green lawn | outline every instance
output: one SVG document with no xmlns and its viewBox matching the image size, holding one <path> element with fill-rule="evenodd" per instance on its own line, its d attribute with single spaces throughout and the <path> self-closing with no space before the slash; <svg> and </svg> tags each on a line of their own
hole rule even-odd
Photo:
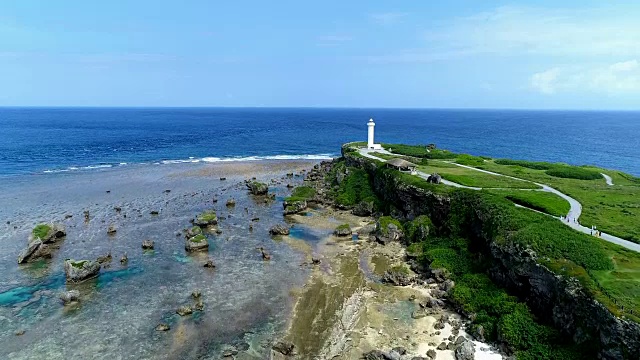
<svg viewBox="0 0 640 360">
<path fill-rule="evenodd" d="M 436 160 L 431 160 L 427 166 L 419 166 L 418 169 L 426 174 L 436 173 L 440 174 L 445 179 L 466 186 L 484 188 L 501 188 L 524 189 L 537 189 L 539 187 L 532 183 L 484 173 L 445 162 Z"/>
<path fill-rule="evenodd" d="M 555 216 L 566 216 L 570 209 L 570 204 L 562 198 L 552 193 L 540 191 L 522 190 L 484 190 L 491 193 L 502 196 L 511 201 L 517 204 Z"/>
<path fill-rule="evenodd" d="M 603 291 L 607 297 L 615 301 L 618 306 L 625 309 L 623 313 L 627 316 L 632 318 L 636 321 L 640 321 L 640 257 L 638 253 L 614 245 L 608 246 L 609 253 L 614 264 L 614 269 L 606 271 L 592 271 L 591 274 Z"/>
<path fill-rule="evenodd" d="M 589 227 L 593 224 L 603 231 L 628 240 L 640 243 L 640 185 L 637 178 L 621 172 L 589 167 L 584 167 L 606 173 L 612 177 L 615 186 L 608 186 L 603 178 L 595 180 L 584 180 L 559 178 L 546 174 L 544 170 L 538 170 L 516 165 L 503 165 L 497 164 L 493 161 L 486 161 L 480 168 L 499 173 L 530 180 L 549 185 L 579 201 L 584 206 L 580 221 L 583 225 Z"/>
</svg>

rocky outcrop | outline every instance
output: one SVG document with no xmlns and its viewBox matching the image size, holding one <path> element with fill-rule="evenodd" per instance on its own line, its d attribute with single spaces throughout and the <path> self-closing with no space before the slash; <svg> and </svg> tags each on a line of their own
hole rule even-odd
<svg viewBox="0 0 640 360">
<path fill-rule="evenodd" d="M 29 237 L 29 242 L 31 242 L 39 239 L 43 244 L 53 243 L 62 238 L 66 236 L 66 230 L 63 224 L 40 224 L 35 227 Z"/>
<path fill-rule="evenodd" d="M 64 269 L 66 277 L 67 282 L 72 283 L 78 283 L 90 279 L 97 277 L 99 274 L 101 266 L 97 261 L 85 260 L 77 260 L 67 259 L 64 263 Z"/>
<path fill-rule="evenodd" d="M 307 206 L 308 206 L 307 201 L 301 200 L 297 201 L 285 201 L 283 205 L 284 205 L 284 215 L 290 215 L 299 213 L 305 210 L 306 210 Z"/>
<path fill-rule="evenodd" d="M 427 179 L 426 178 L 427 182 L 435 184 L 440 184 L 442 181 L 442 176 L 436 173 L 432 173 L 434 174 L 429 175 Z"/>
<path fill-rule="evenodd" d="M 78 290 L 69 290 L 71 291 L 66 291 L 60 294 L 59 297 L 65 306 L 79 301 L 80 293 Z"/>
<path fill-rule="evenodd" d="M 207 239 L 204 235 L 200 234 L 190 238 L 185 241 L 185 250 L 189 252 L 202 251 L 207 251 L 209 246 Z"/>
<path fill-rule="evenodd" d="M 334 230 L 333 234 L 338 237 L 349 237 L 352 235 L 352 231 L 350 225 L 348 224 L 344 224 L 339 226 Z"/>
<path fill-rule="evenodd" d="M 398 286 L 405 286 L 410 285 L 413 281 L 413 276 L 411 276 L 407 268 L 401 267 L 395 267 L 385 271 L 385 272 L 382 278 L 382 283 L 389 283 Z"/>
<path fill-rule="evenodd" d="M 384 245 L 390 242 L 394 241 L 399 242 L 404 239 L 404 232 L 400 224 L 395 222 L 385 222 L 382 217 L 376 224 L 375 237 L 376 241 Z"/>
<path fill-rule="evenodd" d="M 475 349 L 473 343 L 470 341 L 466 340 L 459 344 L 457 348 L 456 348 L 454 352 L 455 358 L 457 360 L 474 360 Z"/>
<path fill-rule="evenodd" d="M 294 355 L 295 353 L 295 347 L 293 343 L 285 341 L 277 341 L 272 347 L 273 350 L 284 355 Z"/>
<path fill-rule="evenodd" d="M 356 205 L 352 210 L 352 214 L 354 215 L 363 217 L 370 216 L 374 213 L 375 209 L 375 205 L 374 202 L 370 201 L 362 201 Z"/>
<path fill-rule="evenodd" d="M 143 250 L 153 250 L 154 248 L 154 241 L 150 240 L 144 240 L 141 245 Z"/>
<path fill-rule="evenodd" d="M 246 185 L 252 195 L 266 195 L 268 192 L 268 185 L 260 182 L 254 181 L 249 181 L 245 183 L 247 184 Z"/>
<path fill-rule="evenodd" d="M 39 238 L 35 240 L 30 242 L 26 248 L 22 250 L 18 256 L 17 262 L 20 264 L 26 263 L 31 261 L 35 261 L 39 259 L 46 259 L 52 257 L 51 246 L 43 243 Z"/>
<path fill-rule="evenodd" d="M 216 212 L 213 210 L 207 210 L 200 214 L 194 219 L 193 223 L 195 226 L 204 227 L 210 226 L 219 224 L 218 223 L 218 218 Z"/>
<path fill-rule="evenodd" d="M 270 228 L 269 233 L 272 235 L 289 235 L 290 231 L 290 227 L 286 224 L 276 224 Z"/>
</svg>

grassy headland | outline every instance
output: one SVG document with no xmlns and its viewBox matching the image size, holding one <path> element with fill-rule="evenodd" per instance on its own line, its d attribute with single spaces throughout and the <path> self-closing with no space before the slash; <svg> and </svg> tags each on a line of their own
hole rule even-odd
<svg viewBox="0 0 640 360">
<path fill-rule="evenodd" d="M 492 281 L 486 255 L 488 243 L 510 244 L 534 250 L 539 263 L 559 275 L 576 279 L 593 298 L 602 304 L 614 315 L 640 322 L 640 254 L 571 229 L 553 218 L 513 206 L 513 202 L 557 216 L 567 213 L 569 206 L 565 200 L 553 194 L 529 190 L 508 189 L 475 191 L 430 184 L 419 177 L 387 168 L 381 163 L 372 161 L 377 167 L 375 177 L 392 177 L 401 182 L 451 199 L 451 207 L 447 219 L 436 225 L 427 237 L 410 238 L 410 252 L 421 254 L 419 258 L 427 267 L 446 269 L 456 284 L 448 297 L 473 319 L 474 329 L 482 329 L 488 339 L 502 341 L 521 359 L 583 358 L 596 344 L 582 344 L 579 348 L 568 338 L 558 333 L 547 319 L 536 317 L 524 302 Z M 636 234 L 640 233 L 639 226 L 627 220 L 637 218 L 640 187 L 636 178 L 626 174 L 589 167 L 520 162 L 512 163 L 441 151 L 436 157 L 444 156 L 459 163 L 549 185 L 583 202 L 585 220 L 609 217 L 609 224 Z M 446 178 L 446 171 L 457 170 L 455 165 L 433 159 L 433 150 L 427 152 L 425 147 L 390 145 L 395 151 L 407 156 L 415 156 L 427 158 L 429 166 Z M 616 185 L 608 187 L 599 172 L 609 173 Z M 369 184 L 370 192 L 377 193 L 370 177 L 364 177 Z M 470 177 L 483 177 L 482 173 L 467 169 Z M 383 209 L 391 209 L 395 206 L 379 199 Z M 339 183 L 340 191 L 349 191 L 349 183 Z M 606 232 L 605 222 L 598 222 L 599 227 Z M 408 229 L 415 227 L 408 222 L 401 225 Z M 384 197 L 379 188 L 377 195 Z M 483 213 L 482 221 L 477 217 Z M 600 175 L 597 180 L 593 173 Z"/>
</svg>

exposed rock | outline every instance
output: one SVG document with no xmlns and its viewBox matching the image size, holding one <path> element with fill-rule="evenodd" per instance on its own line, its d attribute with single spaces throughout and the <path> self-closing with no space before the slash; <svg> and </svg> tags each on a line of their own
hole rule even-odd
<svg viewBox="0 0 640 360">
<path fill-rule="evenodd" d="M 128 262 L 128 257 L 126 253 L 124 253 L 121 258 L 120 261 L 120 263 L 124 265 L 125 264 Z"/>
<path fill-rule="evenodd" d="M 154 249 L 154 241 L 150 240 L 144 240 L 142 243 L 142 249 L 146 250 L 150 250 Z"/>
<path fill-rule="evenodd" d="M 170 326 L 168 324 L 162 323 L 160 324 L 159 324 L 155 327 L 155 331 L 163 332 L 168 331 L 170 330 Z"/>
<path fill-rule="evenodd" d="M 391 350 L 394 352 L 395 352 L 400 355 L 403 355 L 407 354 L 407 350 L 405 348 L 401 347 L 395 347 Z"/>
<path fill-rule="evenodd" d="M 271 259 L 271 255 L 262 247 L 260 247 L 257 249 L 261 252 L 262 258 L 263 260 L 268 261 Z"/>
<path fill-rule="evenodd" d="M 27 248 L 23 249 L 18 256 L 17 262 L 20 264 L 45 258 L 51 258 L 51 247 L 43 243 L 40 239 L 36 239 L 28 244 Z"/>
<path fill-rule="evenodd" d="M 220 181 L 222 181 L 226 180 L 226 177 L 220 177 Z"/>
<path fill-rule="evenodd" d="M 114 235 L 117 231 L 117 226 L 113 224 L 109 226 L 107 230 L 107 234 L 112 235 Z"/>
<path fill-rule="evenodd" d="M 269 231 L 270 235 L 289 235 L 290 233 L 290 228 L 287 224 L 281 223 L 283 224 L 277 224 L 271 227 Z"/>
<path fill-rule="evenodd" d="M 362 358 L 366 360 L 397 360 L 397 358 L 392 356 L 391 354 L 380 350 L 373 350 L 363 354 Z"/>
<path fill-rule="evenodd" d="M 218 223 L 218 218 L 216 212 L 213 210 L 208 210 L 200 214 L 194 219 L 193 224 L 199 227 L 204 227 L 212 225 L 217 225 Z"/>
<path fill-rule="evenodd" d="M 26 330 L 22 329 L 18 330 L 15 333 L 16 336 L 21 336 L 25 334 L 26 332 Z"/>
<path fill-rule="evenodd" d="M 426 354 L 427 354 L 427 358 L 428 357 L 431 359 L 435 359 L 437 354 L 435 350 L 431 349 L 429 349 Z"/>
<path fill-rule="evenodd" d="M 311 260 L 313 265 L 319 265 L 321 262 L 322 261 L 318 258 L 312 257 L 312 259 Z"/>
<path fill-rule="evenodd" d="M 441 342 L 437 347 L 438 350 L 446 350 L 447 348 L 447 344 L 445 342 Z"/>
<path fill-rule="evenodd" d="M 29 242 L 31 242 L 39 239 L 45 244 L 55 242 L 60 239 L 66 236 L 66 230 L 63 224 L 38 224 L 33 230 L 29 237 Z"/>
<path fill-rule="evenodd" d="M 193 291 L 192 292 L 191 294 L 192 298 L 197 299 L 201 297 L 201 291 L 197 289 Z"/>
<path fill-rule="evenodd" d="M 155 216 L 159 215 L 159 211 L 155 210 L 151 210 L 153 211 L 150 211 L 150 215 L 154 215 Z"/>
<path fill-rule="evenodd" d="M 112 256 L 110 252 L 108 254 L 103 256 L 99 256 L 97 259 L 97 262 L 101 264 L 110 263 L 112 260 Z"/>
<path fill-rule="evenodd" d="M 61 301 L 62 301 L 64 305 L 68 305 L 74 302 L 75 302 L 79 301 L 80 293 L 78 290 L 69 290 L 71 291 L 66 291 L 60 294 L 59 297 Z"/>
<path fill-rule="evenodd" d="M 428 176 L 430 177 L 427 178 L 427 182 L 435 184 L 440 184 L 442 180 L 442 178 L 439 174 L 435 173 L 432 174 Z"/>
<path fill-rule="evenodd" d="M 194 251 L 207 251 L 209 246 L 207 239 L 204 235 L 200 234 L 199 234 L 185 241 L 185 250 L 189 252 Z"/>
<path fill-rule="evenodd" d="M 272 346 L 272 349 L 284 355 L 294 355 L 294 353 L 295 347 L 293 343 L 285 341 L 278 341 L 277 343 Z"/>
<path fill-rule="evenodd" d="M 202 234 L 202 228 L 198 226 L 193 226 L 192 228 L 186 229 L 185 234 L 185 238 L 188 239 L 197 235 Z"/>
<path fill-rule="evenodd" d="M 76 283 L 80 282 L 97 277 L 99 274 L 101 266 L 97 261 L 85 260 L 77 260 L 67 259 L 64 263 L 64 269 L 66 277 L 67 282 Z"/>
<path fill-rule="evenodd" d="M 206 263 L 204 265 L 205 268 L 215 268 L 215 265 L 213 261 L 214 260 L 208 259 Z"/>
<path fill-rule="evenodd" d="M 401 266 L 397 266 L 390 269 L 385 272 L 382 278 L 382 283 L 388 283 L 392 284 L 396 286 L 406 286 L 412 284 L 413 278 L 405 267 Z"/>
<path fill-rule="evenodd" d="M 363 217 L 370 216 L 374 213 L 375 209 L 375 204 L 371 201 L 362 201 L 359 203 L 353 208 L 352 213 L 354 215 Z"/>
<path fill-rule="evenodd" d="M 178 315 L 183 316 L 189 315 L 193 313 L 193 309 L 190 306 L 186 305 L 184 306 L 182 306 L 177 309 L 176 312 Z"/>
<path fill-rule="evenodd" d="M 470 341 L 465 341 L 457 347 L 454 352 L 456 360 L 474 360 L 475 349 L 473 343 Z"/>
<path fill-rule="evenodd" d="M 227 200 L 226 205 L 228 207 L 234 207 L 236 205 L 236 201 L 232 198 Z"/>
<path fill-rule="evenodd" d="M 292 202 L 285 201 L 284 204 L 284 215 L 290 215 L 299 213 L 305 210 L 306 210 L 307 206 L 308 206 L 307 201 L 301 200 L 299 201 L 290 201 Z"/>
<path fill-rule="evenodd" d="M 195 310 L 200 311 L 204 311 L 204 302 L 202 300 L 198 300 L 194 306 Z"/>
<path fill-rule="evenodd" d="M 266 195 L 268 192 L 268 185 L 260 182 L 254 181 L 250 181 L 246 183 L 247 187 L 251 193 L 251 194 L 256 195 Z"/>
<path fill-rule="evenodd" d="M 334 230 L 333 234 L 338 237 L 347 237 L 352 235 L 352 231 L 350 226 L 348 225 L 350 224 L 344 224 L 339 226 Z"/>
<path fill-rule="evenodd" d="M 393 241 L 402 241 L 404 238 L 404 233 L 402 229 L 398 225 L 395 221 L 385 221 L 379 220 L 376 224 L 376 229 L 375 236 L 376 240 L 383 245 Z"/>
</svg>

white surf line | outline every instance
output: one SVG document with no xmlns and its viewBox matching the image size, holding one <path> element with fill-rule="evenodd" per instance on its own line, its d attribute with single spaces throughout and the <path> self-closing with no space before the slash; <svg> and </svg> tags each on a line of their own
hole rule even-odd
<svg viewBox="0 0 640 360">
<path fill-rule="evenodd" d="M 606 182 L 607 185 L 612 186 L 614 185 L 613 182 L 612 178 L 609 175 L 602 173 L 601 174 L 604 178 Z"/>
<path fill-rule="evenodd" d="M 592 236 L 592 229 L 581 225 L 578 220 L 582 212 L 582 205 L 575 199 L 549 186 L 531 181 L 510 176 L 451 162 L 448 163 L 465 168 L 497 176 L 501 176 L 521 181 L 532 183 L 541 187 L 538 191 L 543 191 L 552 193 L 564 199 L 570 203 L 570 211 L 564 219 L 556 218 L 563 221 L 561 222 L 575 230 Z M 602 232 L 600 238 L 604 240 L 634 251 L 640 252 L 640 244 L 635 243 L 606 233 Z M 370 151 L 367 149 L 359 149 L 358 152 L 365 157 L 377 160 L 383 162 L 387 161 L 368 153 L 370 152 L 378 152 L 393 155 L 397 155 L 384 150 Z M 443 181 L 443 184 L 456 187 L 477 190 L 482 190 L 482 188 L 469 187 L 448 181 Z M 429 176 L 421 171 L 417 171 L 419 177 L 425 179 Z M 524 207 L 522 207 L 534 211 L 536 210 Z M 508 189 L 511 190 L 519 190 L 517 189 Z"/>
</svg>

